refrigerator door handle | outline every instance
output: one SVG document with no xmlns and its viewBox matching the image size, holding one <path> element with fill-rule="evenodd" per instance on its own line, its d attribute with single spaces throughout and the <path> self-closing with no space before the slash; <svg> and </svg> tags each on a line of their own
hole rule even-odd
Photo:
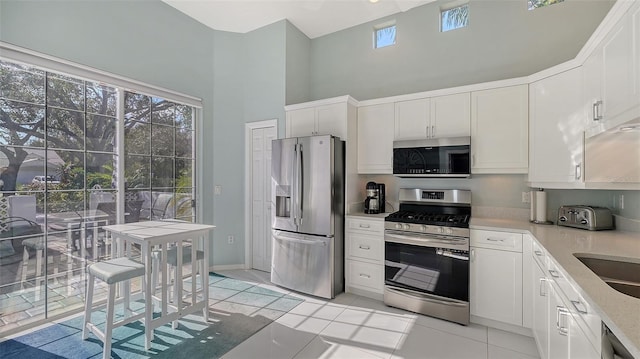
<svg viewBox="0 0 640 359">
<path fill-rule="evenodd" d="M 302 144 L 298 144 L 297 170 L 297 180 L 296 178 L 297 183 L 296 188 L 297 186 L 297 204 L 298 206 L 296 210 L 298 216 L 299 226 L 301 225 L 304 217 L 303 208 L 304 204 L 303 201 L 304 187 L 303 152 L 303 148 Z"/>
<path fill-rule="evenodd" d="M 298 176 L 298 144 L 294 144 L 294 157 L 293 170 L 292 189 L 293 205 L 291 210 L 294 223 L 295 227 L 299 225 L 298 220 L 298 210 L 299 206 L 298 203 L 299 199 L 298 194 L 298 185 L 299 185 L 297 180 Z"/>
<path fill-rule="evenodd" d="M 314 240 L 305 239 L 294 237 L 283 235 L 275 232 L 274 237 L 275 239 L 288 242 L 303 244 L 310 245 L 317 245 L 326 246 L 327 242 L 326 241 Z"/>
</svg>

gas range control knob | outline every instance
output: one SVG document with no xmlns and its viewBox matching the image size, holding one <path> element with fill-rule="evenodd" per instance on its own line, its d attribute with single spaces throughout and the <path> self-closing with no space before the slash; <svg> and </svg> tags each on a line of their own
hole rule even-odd
<svg viewBox="0 0 640 359">
<path fill-rule="evenodd" d="M 398 223 L 396 223 L 395 226 L 396 229 L 402 229 L 402 224 Z"/>
<path fill-rule="evenodd" d="M 447 235 L 451 235 L 453 234 L 453 230 L 450 228 L 446 228 L 446 229 L 445 231 Z"/>
<path fill-rule="evenodd" d="M 421 225 L 420 228 L 421 231 L 424 232 L 427 230 L 427 226 L 425 225 Z"/>
<path fill-rule="evenodd" d="M 403 224 L 402 227 L 404 230 L 408 230 L 410 229 L 410 225 L 408 224 Z"/>
<path fill-rule="evenodd" d="M 443 227 L 439 227 L 438 230 L 439 233 L 444 233 L 444 231 L 445 231 Z"/>
</svg>

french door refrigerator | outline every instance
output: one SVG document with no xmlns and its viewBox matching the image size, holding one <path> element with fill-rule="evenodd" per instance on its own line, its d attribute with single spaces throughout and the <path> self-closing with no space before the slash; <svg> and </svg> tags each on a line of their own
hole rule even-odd
<svg viewBox="0 0 640 359">
<path fill-rule="evenodd" d="M 292 290 L 324 298 L 333 298 L 344 289 L 344 142 L 335 137 L 327 135 L 274 140 L 272 144 L 272 246 L 271 281 L 275 284 Z"/>
</svg>

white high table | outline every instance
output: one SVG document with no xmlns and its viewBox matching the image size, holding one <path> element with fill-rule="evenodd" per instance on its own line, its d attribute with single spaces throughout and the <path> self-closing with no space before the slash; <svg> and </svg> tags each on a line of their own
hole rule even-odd
<svg viewBox="0 0 640 359">
<path fill-rule="evenodd" d="M 112 247 L 112 256 L 131 256 L 131 244 L 139 244 L 146 269 L 144 285 L 145 309 L 144 317 L 145 335 L 145 349 L 149 351 L 153 334 L 153 329 L 168 323 L 173 322 L 186 315 L 202 310 L 205 324 L 208 322 L 208 300 L 209 296 L 208 285 L 201 289 L 200 300 L 196 291 L 197 282 L 196 278 L 197 270 L 196 241 L 201 240 L 201 248 L 204 252 L 204 269 L 208 272 L 209 247 L 208 234 L 215 226 L 171 220 L 164 221 L 152 221 L 106 226 L 102 228 L 109 232 L 117 244 L 117 250 Z M 190 304 L 186 306 L 182 299 L 182 280 L 176 280 L 175 284 L 179 299 L 172 307 L 169 313 L 167 293 L 167 248 L 174 243 L 177 247 L 177 269 L 176 278 L 182 278 L 183 241 L 190 239 L 194 242 L 191 246 L 191 297 Z M 160 265 L 162 281 L 160 294 L 161 308 L 160 316 L 153 318 L 153 311 L 152 286 L 156 284 L 152 282 L 152 247 L 161 246 L 162 250 L 162 257 Z M 125 308 L 129 309 L 130 291 L 125 288 L 124 293 Z M 209 272 L 200 274 L 207 276 Z"/>
</svg>

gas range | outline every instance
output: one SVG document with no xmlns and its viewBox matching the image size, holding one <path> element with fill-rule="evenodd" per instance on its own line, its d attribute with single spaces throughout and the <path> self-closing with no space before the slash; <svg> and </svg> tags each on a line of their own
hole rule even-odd
<svg viewBox="0 0 640 359">
<path fill-rule="evenodd" d="M 456 190 L 433 190 L 411 189 L 400 189 L 400 210 L 385 217 L 385 229 L 390 230 L 414 233 L 435 234 L 463 237 L 469 237 L 469 222 L 471 215 L 471 208 L 470 204 L 471 196 L 470 191 Z"/>
<path fill-rule="evenodd" d="M 471 216 L 471 192 L 467 190 L 441 190 L 401 189 L 399 193 L 400 206 L 398 211 L 385 217 L 385 267 L 384 304 L 444 319 L 465 325 L 469 324 L 470 318 L 469 291 L 470 265 L 470 243 L 469 220 Z"/>
</svg>

